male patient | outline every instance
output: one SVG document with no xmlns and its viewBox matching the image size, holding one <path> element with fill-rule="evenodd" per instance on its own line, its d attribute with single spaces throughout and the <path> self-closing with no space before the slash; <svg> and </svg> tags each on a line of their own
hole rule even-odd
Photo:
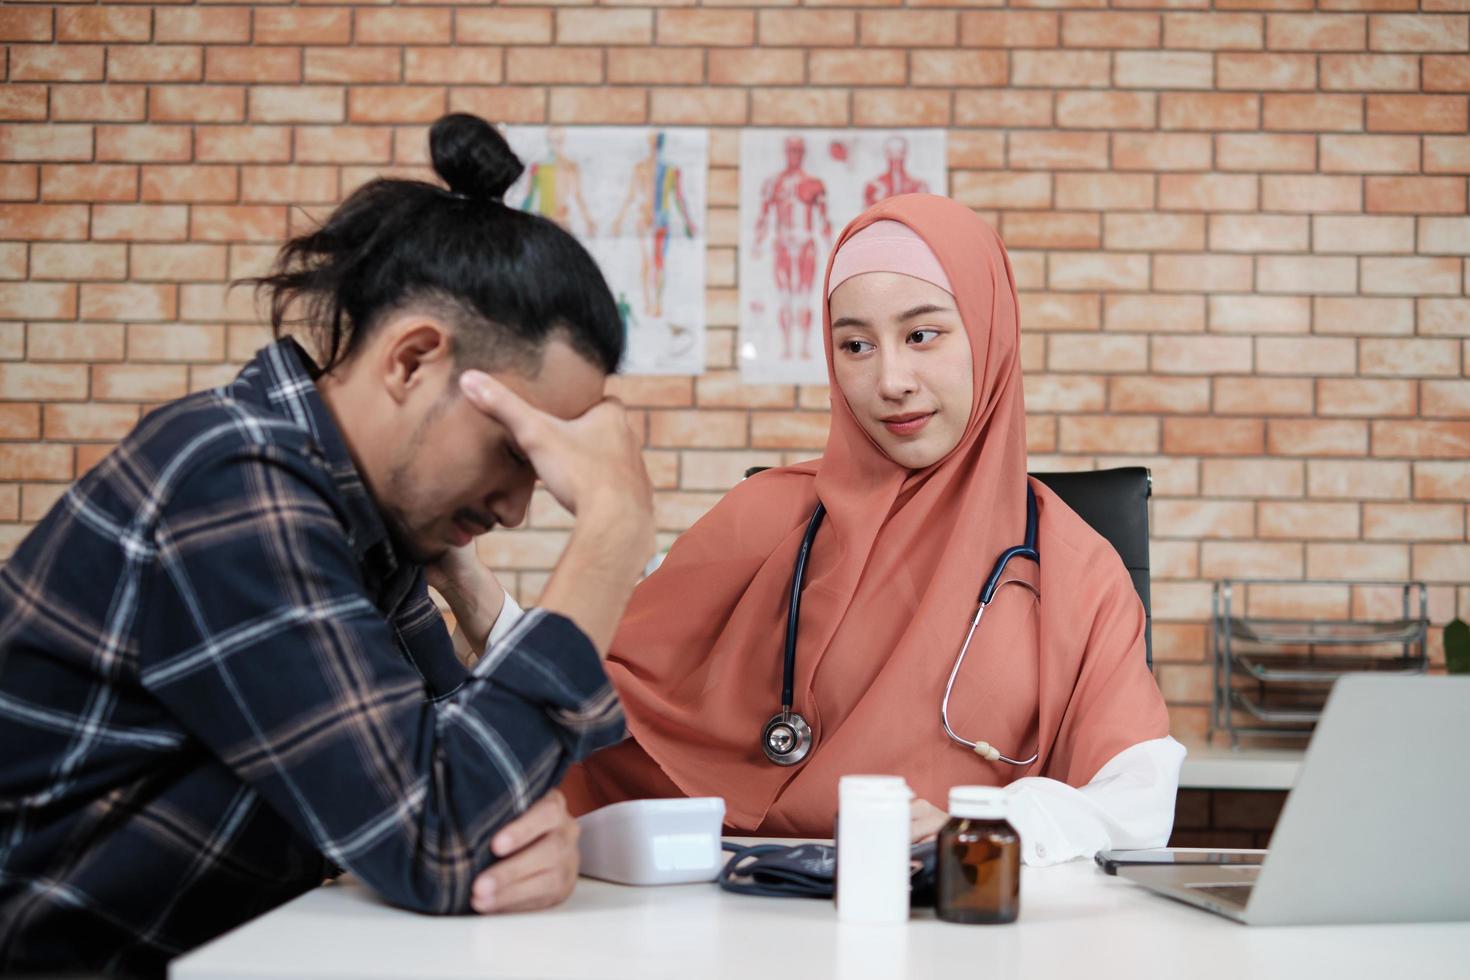
<svg viewBox="0 0 1470 980">
<path fill-rule="evenodd" d="M 0 570 L 0 972 L 70 969 L 159 976 L 170 958 L 348 869 L 396 905 L 431 913 L 522 910 L 560 902 L 576 877 L 575 828 L 554 788 L 570 763 L 622 737 L 624 721 L 599 661 L 653 542 L 650 487 L 623 409 L 602 394 L 624 343 L 614 300 L 590 256 L 556 225 L 499 203 L 520 164 L 484 121 L 459 115 L 436 123 L 430 143 L 450 190 L 412 181 L 378 181 L 353 194 L 318 231 L 289 242 L 263 286 L 277 331 L 295 321 L 316 332 L 315 362 L 289 336 L 262 350 L 232 384 L 161 407 L 64 496 Z M 577 520 L 539 606 L 490 636 L 505 594 L 472 550 L 475 535 L 523 520 L 536 476 Z M 443 592 L 479 662 L 466 671 L 425 586 Z"/>
</svg>

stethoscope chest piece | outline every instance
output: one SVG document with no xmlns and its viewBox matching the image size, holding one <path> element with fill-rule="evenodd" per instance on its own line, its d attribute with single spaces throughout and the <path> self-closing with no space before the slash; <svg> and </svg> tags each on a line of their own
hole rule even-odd
<svg viewBox="0 0 1470 980">
<path fill-rule="evenodd" d="M 811 728 L 800 714 L 783 710 L 772 717 L 765 725 L 762 734 L 762 748 L 767 758 L 776 765 L 787 766 L 796 765 L 805 759 L 810 752 L 813 742 Z"/>
</svg>

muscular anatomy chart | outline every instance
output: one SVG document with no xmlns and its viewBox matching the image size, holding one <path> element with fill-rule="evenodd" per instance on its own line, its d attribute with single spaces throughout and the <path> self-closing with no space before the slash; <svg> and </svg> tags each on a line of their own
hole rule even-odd
<svg viewBox="0 0 1470 980">
<path fill-rule="evenodd" d="M 595 257 L 615 296 L 629 343 L 622 370 L 636 374 L 698 374 L 704 369 L 705 289 L 705 232 L 708 138 L 705 130 L 604 127 L 508 127 L 506 137 L 528 168 L 506 197 L 509 204 L 547 216 L 575 234 Z"/>
<path fill-rule="evenodd" d="M 739 356 L 743 379 L 749 382 L 822 383 L 827 379 L 821 339 L 821 282 L 835 233 L 867 206 L 895 194 L 925 192 L 945 193 L 947 173 L 943 130 L 878 131 L 788 130 L 748 130 L 742 133 L 740 193 L 740 329 Z"/>
</svg>

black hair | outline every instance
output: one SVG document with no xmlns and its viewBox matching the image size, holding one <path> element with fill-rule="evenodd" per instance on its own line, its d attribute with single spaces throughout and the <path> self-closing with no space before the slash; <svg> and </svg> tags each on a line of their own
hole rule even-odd
<svg viewBox="0 0 1470 980">
<path fill-rule="evenodd" d="M 537 372 L 546 340 L 559 334 L 584 358 L 611 374 L 623 355 L 624 332 L 615 301 L 594 259 L 573 236 L 550 220 L 509 207 L 502 198 L 525 169 L 496 127 L 471 114 L 450 114 L 436 121 L 428 135 L 433 167 L 449 189 L 416 180 L 376 179 L 352 193 L 318 228 L 285 244 L 268 275 L 244 281 L 269 295 L 271 324 L 276 335 L 299 324 L 313 334 L 323 372 L 351 359 L 386 316 L 409 306 L 424 307 L 449 322 L 457 365 L 493 369 L 512 364 L 526 374 Z"/>
</svg>

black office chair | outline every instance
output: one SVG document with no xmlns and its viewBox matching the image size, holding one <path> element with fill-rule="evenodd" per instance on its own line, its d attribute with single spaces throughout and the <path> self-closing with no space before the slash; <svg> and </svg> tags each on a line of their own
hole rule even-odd
<svg viewBox="0 0 1470 980">
<path fill-rule="evenodd" d="M 1123 561 L 1145 610 L 1146 663 L 1152 669 L 1150 578 L 1147 500 L 1151 494 L 1151 476 L 1146 467 L 1121 467 L 1111 469 L 1030 474 L 1047 486 L 1113 546 Z M 744 474 L 749 477 L 769 467 L 751 467 Z"/>
</svg>

